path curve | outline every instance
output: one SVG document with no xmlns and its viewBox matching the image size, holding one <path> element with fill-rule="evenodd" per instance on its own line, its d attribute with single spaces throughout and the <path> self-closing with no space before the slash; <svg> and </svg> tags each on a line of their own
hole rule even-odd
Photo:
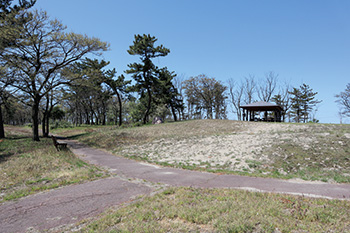
<svg viewBox="0 0 350 233">
<path fill-rule="evenodd" d="M 333 184 L 318 182 L 310 182 L 302 181 L 298 182 L 294 180 L 285 180 L 266 178 L 249 177 L 234 175 L 223 175 L 212 173 L 187 170 L 167 167 L 163 167 L 151 164 L 141 162 L 114 155 L 108 152 L 88 147 L 80 143 L 73 141 L 68 141 L 72 151 L 86 161 L 104 167 L 117 174 L 127 177 L 146 180 L 151 182 L 168 184 L 174 186 L 187 186 L 203 188 L 232 188 L 266 192 L 282 193 L 289 194 L 332 199 L 341 199 L 350 200 L 350 184 Z"/>
</svg>

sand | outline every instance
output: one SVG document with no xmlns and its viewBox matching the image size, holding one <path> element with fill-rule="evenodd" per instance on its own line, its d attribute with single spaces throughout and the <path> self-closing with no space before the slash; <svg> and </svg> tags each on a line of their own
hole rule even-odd
<svg viewBox="0 0 350 233">
<path fill-rule="evenodd" d="M 164 162 L 174 164 L 193 165 L 197 167 L 214 167 L 218 168 L 223 167 L 235 170 L 249 171 L 254 163 L 269 164 L 269 156 L 263 153 L 264 150 L 280 140 L 292 140 L 302 145 L 306 148 L 313 142 L 313 138 L 295 137 L 295 133 L 291 134 L 287 132 L 294 131 L 292 132 L 307 130 L 306 126 L 298 124 L 273 124 L 245 123 L 244 130 L 235 131 L 225 135 L 197 137 L 199 136 L 183 139 L 164 139 L 156 140 L 151 143 L 139 146 L 126 146 L 120 153 L 126 156 L 135 156 L 146 157 L 150 161 Z"/>
</svg>

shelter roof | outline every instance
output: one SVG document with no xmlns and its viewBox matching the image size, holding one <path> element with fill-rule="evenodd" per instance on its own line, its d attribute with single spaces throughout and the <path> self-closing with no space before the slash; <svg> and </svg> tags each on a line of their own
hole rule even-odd
<svg viewBox="0 0 350 233">
<path fill-rule="evenodd" d="M 274 111 L 276 110 L 283 111 L 283 108 L 279 105 L 278 105 L 271 103 L 263 101 L 259 101 L 261 102 L 257 102 L 246 105 L 240 106 L 240 108 L 241 108 L 254 111 Z"/>
</svg>

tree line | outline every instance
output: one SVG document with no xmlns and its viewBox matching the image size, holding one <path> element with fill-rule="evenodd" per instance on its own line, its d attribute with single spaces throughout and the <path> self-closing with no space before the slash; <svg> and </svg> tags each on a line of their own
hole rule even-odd
<svg viewBox="0 0 350 233">
<path fill-rule="evenodd" d="M 33 140 L 39 140 L 39 126 L 41 125 L 42 134 L 47 137 L 52 124 L 64 123 L 78 125 L 86 124 L 95 125 L 115 124 L 120 126 L 124 123 L 133 124 L 146 124 L 155 116 L 173 120 L 200 119 L 226 119 L 230 108 L 240 121 L 243 117 L 240 106 L 258 101 L 274 102 L 284 108 L 283 119 L 295 122 L 317 121 L 314 116 L 317 104 L 321 102 L 315 98 L 317 94 L 306 83 L 296 88 L 286 84 L 280 85 L 277 73 L 268 72 L 263 79 L 257 79 L 252 75 L 239 80 L 231 79 L 225 84 L 215 78 L 202 74 L 186 79 L 165 67 L 158 67 L 154 64 L 153 59 L 167 56 L 171 50 L 161 45 L 157 45 L 157 38 L 146 34 L 134 36 L 134 41 L 127 51 L 130 55 L 139 58 L 136 62 L 129 64 L 125 73 L 131 76 L 132 80 L 127 80 L 123 74 L 117 75 L 116 68 L 109 69 L 110 62 L 98 58 L 101 53 L 109 49 L 109 44 L 99 39 L 66 31 L 66 27 L 59 20 L 51 20 L 45 11 L 28 11 L 36 1 L 19 1 L 19 5 L 12 5 L 10 0 L 1 0 L 0 15 L 1 34 L 0 53 L 0 138 L 5 136 L 3 123 L 21 125 L 30 122 L 33 130 Z M 344 105 L 343 99 L 344 95 L 339 94 L 339 103 Z"/>
</svg>

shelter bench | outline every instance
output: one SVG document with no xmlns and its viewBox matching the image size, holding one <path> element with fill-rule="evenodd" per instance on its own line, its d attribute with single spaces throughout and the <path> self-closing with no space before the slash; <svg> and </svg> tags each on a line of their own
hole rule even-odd
<svg viewBox="0 0 350 233">
<path fill-rule="evenodd" d="M 51 138 L 52 136 L 53 143 L 55 147 L 57 150 L 58 151 L 60 151 L 62 148 L 65 149 L 67 148 L 67 143 L 62 142 L 58 142 L 55 136 L 52 135 Z"/>
</svg>

